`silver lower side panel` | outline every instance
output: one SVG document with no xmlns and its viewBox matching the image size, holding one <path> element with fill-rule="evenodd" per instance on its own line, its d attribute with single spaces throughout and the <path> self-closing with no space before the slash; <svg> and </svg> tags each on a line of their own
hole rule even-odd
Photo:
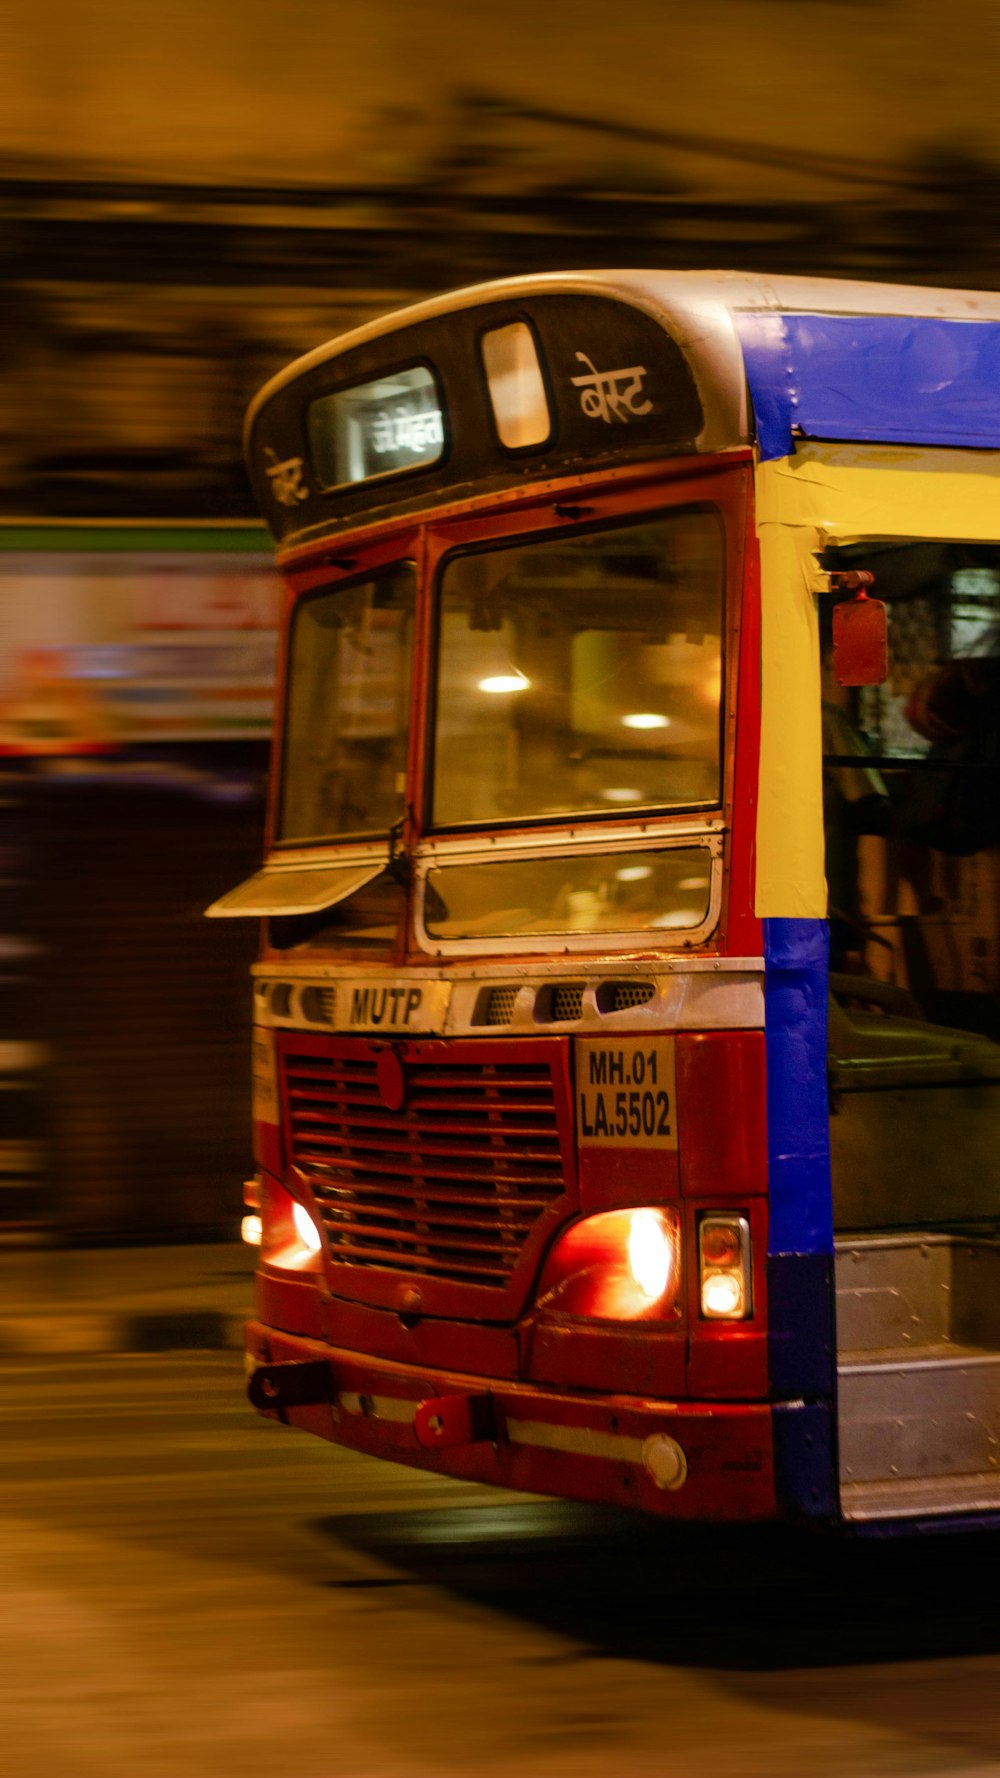
<svg viewBox="0 0 1000 1778">
<path fill-rule="evenodd" d="M 837 1244 L 838 1422 L 841 1504 L 845 1517 L 862 1521 L 1000 1509 L 1000 1245 L 994 1235 L 917 1233 L 886 1236 L 854 1236 Z"/>
</svg>

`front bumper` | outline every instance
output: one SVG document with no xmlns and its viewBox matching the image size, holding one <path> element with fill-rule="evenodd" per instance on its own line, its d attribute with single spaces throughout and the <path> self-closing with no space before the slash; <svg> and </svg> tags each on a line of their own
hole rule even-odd
<svg viewBox="0 0 1000 1778">
<path fill-rule="evenodd" d="M 585 1394 L 376 1360 L 250 1320 L 246 1327 L 247 1368 L 251 1376 L 261 1367 L 309 1364 L 299 1387 L 278 1388 L 288 1403 L 259 1411 L 353 1449 L 466 1480 L 570 1498 L 629 1506 L 677 1520 L 764 1520 L 776 1517 L 772 1409 L 767 1403 L 667 1402 L 609 1394 Z"/>
</svg>

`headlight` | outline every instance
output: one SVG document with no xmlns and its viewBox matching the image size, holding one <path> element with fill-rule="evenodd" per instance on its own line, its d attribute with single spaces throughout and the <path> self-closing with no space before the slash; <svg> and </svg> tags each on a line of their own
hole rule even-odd
<svg viewBox="0 0 1000 1778">
<path fill-rule="evenodd" d="M 661 1213 L 652 1209 L 639 1209 L 631 1213 L 627 1246 L 629 1270 L 636 1285 L 651 1302 L 663 1297 L 671 1281 L 676 1255 L 676 1230 L 671 1230 L 664 1220 Z"/>
<path fill-rule="evenodd" d="M 646 1207 L 597 1213 L 569 1227 L 556 1243 L 545 1264 L 538 1292 L 539 1305 L 575 1316 L 614 1321 L 645 1319 L 674 1319 L 680 1314 L 681 1252 L 679 1219 L 672 1209 Z"/>
<path fill-rule="evenodd" d="M 261 1257 L 268 1265 L 295 1272 L 313 1272 L 321 1269 L 322 1234 L 315 1218 L 307 1208 L 270 1174 L 261 1175 L 259 1201 L 260 1241 Z M 244 1229 L 244 1239 L 249 1239 L 252 1231 Z"/>
<path fill-rule="evenodd" d="M 313 1218 L 301 1203 L 295 1199 L 292 1210 L 292 1219 L 295 1230 L 303 1245 L 312 1253 L 319 1253 L 322 1244 L 320 1233 Z"/>
</svg>

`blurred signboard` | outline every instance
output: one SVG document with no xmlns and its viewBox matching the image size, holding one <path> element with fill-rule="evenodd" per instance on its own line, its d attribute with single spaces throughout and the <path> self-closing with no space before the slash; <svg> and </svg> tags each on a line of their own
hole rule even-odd
<svg viewBox="0 0 1000 1778">
<path fill-rule="evenodd" d="M 271 728 L 280 582 L 259 527 L 247 527 L 65 527 L 11 527 L 0 534 L 0 756 L 41 756 L 103 753 L 134 744 L 262 738 Z"/>
</svg>

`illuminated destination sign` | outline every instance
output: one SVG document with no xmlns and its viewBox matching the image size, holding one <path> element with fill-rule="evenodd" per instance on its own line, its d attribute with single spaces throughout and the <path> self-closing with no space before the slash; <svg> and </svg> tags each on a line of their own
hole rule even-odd
<svg viewBox="0 0 1000 1778">
<path fill-rule="evenodd" d="M 526 279 L 524 289 L 479 303 L 467 292 L 454 308 L 406 316 L 369 337 L 333 341 L 267 387 L 251 410 L 248 457 L 259 504 L 278 541 L 369 521 L 376 512 L 425 509 L 476 490 L 492 493 L 624 460 L 696 453 L 706 420 L 693 374 L 682 349 L 661 321 L 633 303 L 603 292 L 535 290 Z"/>
<path fill-rule="evenodd" d="M 331 488 L 360 483 L 385 474 L 427 467 L 438 462 L 444 453 L 445 433 L 441 401 L 433 373 L 425 366 L 418 365 L 313 400 L 308 411 L 308 433 L 314 471 L 322 487 Z"/>
</svg>

